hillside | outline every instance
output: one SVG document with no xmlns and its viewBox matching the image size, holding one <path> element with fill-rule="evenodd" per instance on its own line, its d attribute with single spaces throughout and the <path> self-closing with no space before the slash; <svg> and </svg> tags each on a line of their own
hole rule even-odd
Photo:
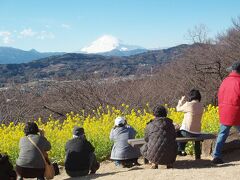
<svg viewBox="0 0 240 180">
<path fill-rule="evenodd" d="M 150 51 L 132 56 L 124 57 L 106 56 L 90 54 L 83 54 L 71 53 L 49 57 L 27 63 L 17 64 L 12 64 L 0 65 L 0 82 L 2 85 L 10 81 L 13 81 L 17 83 L 23 83 L 35 80 L 46 79 L 77 79 L 89 77 L 93 76 L 102 78 L 109 77 L 115 77 L 132 75 L 147 74 L 151 72 L 153 68 L 156 68 L 163 64 L 171 61 L 178 58 L 179 56 L 183 55 L 186 50 L 192 46 L 190 45 L 180 45 L 172 48 L 161 50 Z"/>
<path fill-rule="evenodd" d="M 100 53 L 97 53 L 104 56 L 129 56 L 138 54 L 143 53 L 149 51 L 146 49 L 141 49 L 127 50 L 123 51 L 121 50 L 115 49 L 108 52 Z"/>
<path fill-rule="evenodd" d="M 0 47 L 0 64 L 17 64 L 30 62 L 30 61 L 55 55 L 60 55 L 65 54 L 62 52 L 46 52 L 42 53 L 37 51 L 34 49 L 27 51 L 10 47 Z"/>
</svg>

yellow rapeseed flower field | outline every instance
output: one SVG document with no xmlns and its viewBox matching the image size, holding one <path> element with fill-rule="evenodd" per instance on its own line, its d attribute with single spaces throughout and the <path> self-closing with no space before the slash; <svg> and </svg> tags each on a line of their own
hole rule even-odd
<svg viewBox="0 0 240 180">
<path fill-rule="evenodd" d="M 88 140 L 92 143 L 95 148 L 96 155 L 99 160 L 103 160 L 109 157 L 111 150 L 112 143 L 109 138 L 110 131 L 114 124 L 114 119 L 118 116 L 125 116 L 127 120 L 128 124 L 135 128 L 137 132 L 136 138 L 144 137 L 144 131 L 147 122 L 151 120 L 153 117 L 147 104 L 146 109 L 137 109 L 139 110 L 129 109 L 129 105 L 122 104 L 122 110 L 107 106 L 104 111 L 102 107 L 100 107 L 92 113 L 95 115 L 84 115 L 76 114 L 72 112 L 66 115 L 66 119 L 62 122 L 53 118 L 51 115 L 46 123 L 42 123 L 41 119 L 36 120 L 36 122 L 40 128 L 44 129 L 46 137 L 52 144 L 52 148 L 49 154 L 50 158 L 54 161 L 56 161 L 61 164 L 64 162 L 65 153 L 64 148 L 65 144 L 68 140 L 72 138 L 72 130 L 75 125 L 80 126 L 84 128 Z M 11 123 L 8 125 L 0 124 L 0 138 L 1 136 L 0 145 L 0 152 L 4 152 L 8 154 L 13 162 L 15 162 L 19 152 L 19 148 L 18 146 L 20 138 L 24 136 L 23 130 L 25 125 L 22 123 L 15 125 Z M 205 108 L 205 109 L 202 121 L 202 131 L 207 132 L 217 132 L 219 127 L 218 107 L 210 105 Z M 176 123 L 181 124 L 183 117 L 183 113 L 176 112 L 175 108 L 168 108 L 168 117 L 172 119 Z M 191 143 L 186 150 L 191 151 Z"/>
</svg>

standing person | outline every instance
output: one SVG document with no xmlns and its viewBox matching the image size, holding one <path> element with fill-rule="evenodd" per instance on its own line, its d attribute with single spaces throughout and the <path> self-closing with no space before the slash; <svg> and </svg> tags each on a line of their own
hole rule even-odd
<svg viewBox="0 0 240 180">
<path fill-rule="evenodd" d="M 51 149 L 51 145 L 49 141 L 45 138 L 44 133 L 44 131 L 39 129 L 36 123 L 32 122 L 27 122 L 24 129 L 25 137 L 21 137 L 19 145 L 20 151 L 19 156 L 16 162 L 16 169 L 17 173 L 19 176 L 19 180 L 23 180 L 23 178 L 36 178 L 39 180 L 44 180 L 44 174 L 45 166 L 44 161 L 38 149 L 33 145 L 29 139 L 29 138 L 37 145 L 39 149 L 43 152 L 49 151 Z"/>
<path fill-rule="evenodd" d="M 189 93 L 188 95 L 188 99 L 184 104 L 185 96 L 184 96 L 180 99 L 176 108 L 176 110 L 180 112 L 184 112 L 184 118 L 181 127 L 179 132 L 178 130 L 177 136 L 182 137 L 197 137 L 200 135 L 201 131 L 201 121 L 204 109 L 202 104 L 201 101 L 201 95 L 199 91 L 200 90 L 192 89 Z M 195 150 L 195 158 L 200 160 L 201 156 L 201 150 L 200 141 L 196 141 L 194 146 Z M 178 145 L 178 155 L 183 156 L 187 155 L 185 151 L 186 142 L 179 142 Z"/>
<path fill-rule="evenodd" d="M 177 152 L 176 135 L 175 130 L 172 119 L 167 118 L 167 111 L 165 107 L 161 105 L 157 105 L 153 110 L 153 115 L 156 117 L 148 123 L 146 128 L 145 130 L 145 134 L 144 138 L 146 142 L 141 149 L 142 154 L 144 158 L 145 158 L 152 163 L 151 169 L 157 169 L 159 164 L 160 165 L 166 165 L 168 169 L 169 168 L 172 168 L 174 163 L 176 159 Z"/>
<path fill-rule="evenodd" d="M 115 125 L 112 129 L 110 133 L 110 139 L 115 142 L 114 143 L 111 153 L 111 159 L 115 161 L 115 166 L 130 167 L 135 165 L 139 165 L 137 161 L 139 156 L 140 156 L 140 152 L 129 144 L 128 143 L 128 139 L 134 139 L 136 134 L 136 132 L 131 126 L 127 125 L 127 122 L 125 118 L 123 117 L 117 117 L 115 120 Z"/>
<path fill-rule="evenodd" d="M 0 180 L 16 180 L 17 174 L 16 176 L 16 172 L 13 169 L 13 167 L 9 160 L 8 156 L 4 154 L 1 154 L 0 152 Z"/>
<path fill-rule="evenodd" d="M 220 164 L 224 163 L 222 159 L 222 148 L 229 134 L 230 129 L 232 126 L 236 126 L 239 131 L 240 129 L 240 61 L 233 63 L 233 65 L 227 69 L 231 71 L 227 78 L 225 78 L 220 86 L 218 93 L 218 104 L 219 108 L 220 124 L 220 131 L 219 131 L 217 139 L 215 148 L 213 154 L 213 158 L 212 162 L 215 164 Z"/>
<path fill-rule="evenodd" d="M 94 151 L 94 148 L 91 143 L 87 140 L 85 136 L 84 129 L 80 127 L 74 127 L 73 132 L 73 138 L 68 141 L 65 146 L 66 156 L 65 163 L 65 167 L 67 174 L 71 177 L 75 177 L 88 175 L 90 170 L 90 174 L 95 174 L 98 169 L 99 169 L 100 165 L 97 161 L 96 158 Z"/>
</svg>

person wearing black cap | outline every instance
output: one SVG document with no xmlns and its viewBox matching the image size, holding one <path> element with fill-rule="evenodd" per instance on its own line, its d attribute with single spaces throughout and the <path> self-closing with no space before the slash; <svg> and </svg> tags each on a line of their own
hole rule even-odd
<svg viewBox="0 0 240 180">
<path fill-rule="evenodd" d="M 173 163 L 176 161 L 177 151 L 176 135 L 175 128 L 171 119 L 167 118 L 167 110 L 164 106 L 160 105 L 157 105 L 153 110 L 153 114 L 155 118 L 148 122 L 145 130 L 145 134 L 144 139 L 146 143 L 141 147 L 141 152 L 144 158 L 151 162 L 152 163 L 150 167 L 150 168 L 154 169 L 158 169 L 158 165 L 166 165 L 167 168 L 173 168 Z"/>
<path fill-rule="evenodd" d="M 87 140 L 85 136 L 84 129 L 80 127 L 74 127 L 73 132 L 73 138 L 66 143 L 65 148 L 66 153 L 65 166 L 66 173 L 71 177 L 75 177 L 88 175 L 90 170 L 90 174 L 95 174 L 95 172 L 99 169 L 100 165 L 97 161 L 94 152 L 94 148 L 91 143 Z"/>
<path fill-rule="evenodd" d="M 230 130 L 232 126 L 236 126 L 237 129 L 240 130 L 240 61 L 236 61 L 238 62 L 233 63 L 231 67 L 227 68 L 228 71 L 230 71 L 230 74 L 225 78 L 220 86 L 218 93 L 218 104 L 219 108 L 220 124 L 220 129 L 216 142 L 215 148 L 213 154 L 213 158 L 212 162 L 215 164 L 220 164 L 224 163 L 222 159 L 222 148 L 229 134 Z"/>
</svg>

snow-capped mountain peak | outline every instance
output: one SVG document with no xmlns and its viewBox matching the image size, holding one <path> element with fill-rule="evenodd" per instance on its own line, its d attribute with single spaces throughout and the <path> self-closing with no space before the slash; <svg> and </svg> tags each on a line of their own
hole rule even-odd
<svg viewBox="0 0 240 180">
<path fill-rule="evenodd" d="M 86 53 L 102 53 L 109 52 L 115 50 L 122 51 L 130 51 L 138 49 L 145 49 L 138 46 L 126 45 L 122 43 L 119 39 L 111 35 L 104 35 L 99 38 L 91 43 L 90 46 L 85 47 L 81 49 L 81 52 Z"/>
<path fill-rule="evenodd" d="M 117 48 L 119 45 L 119 40 L 113 36 L 109 35 L 103 35 L 103 36 L 94 41 L 90 44 L 90 46 L 82 48 L 81 51 L 88 53 L 98 53 L 107 52 Z"/>
</svg>

